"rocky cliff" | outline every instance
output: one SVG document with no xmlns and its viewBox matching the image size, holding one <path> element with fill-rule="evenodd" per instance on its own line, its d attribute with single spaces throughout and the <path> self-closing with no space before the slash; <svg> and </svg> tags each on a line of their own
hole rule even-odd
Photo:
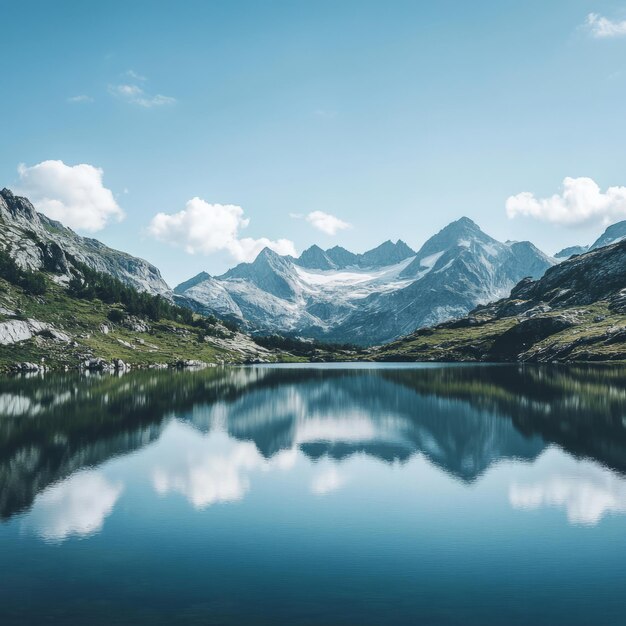
<svg viewBox="0 0 626 626">
<path fill-rule="evenodd" d="M 95 239 L 79 236 L 70 229 L 36 211 L 27 198 L 16 196 L 6 188 L 0 191 L 0 248 L 8 250 L 10 254 L 22 268 L 33 270 L 41 269 L 56 273 L 60 278 L 69 280 L 73 258 L 98 271 L 107 273 L 140 290 L 159 295 L 169 296 L 170 290 L 157 268 L 144 260 L 110 248 Z"/>
</svg>

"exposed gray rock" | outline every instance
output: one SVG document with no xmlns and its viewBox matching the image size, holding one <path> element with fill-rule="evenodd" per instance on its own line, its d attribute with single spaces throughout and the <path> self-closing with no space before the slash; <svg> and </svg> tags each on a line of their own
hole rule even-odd
<svg viewBox="0 0 626 626">
<path fill-rule="evenodd" d="M 174 365 L 174 367 L 181 368 L 205 368 L 210 366 L 214 366 L 214 364 L 209 364 L 203 361 L 190 359 L 182 359 L 177 361 Z"/>
<path fill-rule="evenodd" d="M 68 278 L 73 258 L 100 272 L 107 273 L 142 291 L 169 297 L 171 292 L 157 268 L 144 260 L 110 248 L 95 239 L 79 236 L 70 229 L 38 212 L 27 199 L 14 195 L 9 189 L 3 189 L 0 193 L 0 247 L 5 248 L 22 268 L 34 270 L 43 269 Z"/>
<path fill-rule="evenodd" d="M 605 231 L 589 248 L 589 250 L 593 250 L 622 241 L 626 238 L 626 220 L 610 225 Z"/>
<path fill-rule="evenodd" d="M 103 358 L 87 358 L 83 363 L 82 368 L 89 371 L 106 371 L 112 369 L 112 365 Z"/>
<path fill-rule="evenodd" d="M 383 360 L 423 360 L 555 362 L 584 361 L 626 361 L 626 325 L 620 315 L 626 314 L 626 240 L 616 243 L 569 259 L 550 269 L 538 280 L 523 279 L 512 291 L 510 297 L 475 309 L 465 318 L 418 331 L 390 345 L 372 351 L 373 357 Z M 480 335 L 461 331 L 456 335 L 450 330 L 469 328 L 473 323 L 485 326 Z M 609 314 L 594 314 L 595 307 L 606 308 L 608 304 Z M 609 326 L 604 321 L 613 317 L 614 323 Z M 420 337 L 430 337 L 429 341 L 420 342 Z M 442 341 L 437 344 L 436 337 L 441 337 Z"/>
<path fill-rule="evenodd" d="M 150 332 L 151 328 L 149 324 L 145 320 L 138 318 L 134 316 L 129 316 L 121 323 L 124 327 L 138 333 L 146 333 Z"/>
<path fill-rule="evenodd" d="M 563 249 L 558 252 L 554 255 L 554 258 L 560 260 L 564 260 L 569 258 L 575 255 L 583 254 L 589 250 L 589 246 L 572 246 Z"/>
<path fill-rule="evenodd" d="M 538 342 L 550 336 L 574 326 L 575 322 L 571 317 L 563 315 L 536 317 L 522 321 L 498 337 L 493 344 L 489 355 L 498 360 L 515 360 L 520 353 L 524 352 Z"/>
<path fill-rule="evenodd" d="M 202 312 L 236 319 L 248 329 L 265 333 L 284 333 L 336 342 L 350 342 L 365 345 L 387 342 L 422 327 L 465 315 L 476 306 L 508 295 L 512 287 L 525 276 L 538 277 L 555 262 L 528 242 L 498 242 L 484 233 L 469 218 L 461 218 L 428 240 L 417 254 L 403 242 L 386 242 L 373 250 L 357 255 L 336 247 L 325 251 L 314 245 L 296 259 L 281 256 L 266 248 L 250 263 L 241 264 L 219 277 L 197 276 L 177 288 L 176 302 Z"/>
<path fill-rule="evenodd" d="M 31 319 L 25 320 L 10 320 L 0 323 L 0 345 L 9 345 L 30 339 L 39 333 L 51 330 L 51 326 L 46 323 Z M 69 337 L 66 338 L 69 342 Z"/>
<path fill-rule="evenodd" d="M 28 373 L 35 373 L 45 371 L 45 366 L 41 364 L 38 364 L 30 362 L 21 362 L 14 365 L 14 371 Z"/>
</svg>

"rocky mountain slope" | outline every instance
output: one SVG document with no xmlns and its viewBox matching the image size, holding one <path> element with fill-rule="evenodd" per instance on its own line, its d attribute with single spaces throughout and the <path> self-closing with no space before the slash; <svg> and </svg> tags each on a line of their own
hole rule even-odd
<svg viewBox="0 0 626 626">
<path fill-rule="evenodd" d="M 617 243 L 573 257 L 548 270 L 540 280 L 523 279 L 512 291 L 509 297 L 475 309 L 467 317 L 422 330 L 372 352 L 373 358 L 382 360 L 503 361 L 597 361 L 626 359 L 626 239 Z"/>
<path fill-rule="evenodd" d="M 53 271 L 61 281 L 70 279 L 73 258 L 95 270 L 107 273 L 142 291 L 169 297 L 170 290 L 157 268 L 144 260 L 110 248 L 95 239 L 79 236 L 70 229 L 36 211 L 31 203 L 25 198 L 13 195 L 11 191 L 5 188 L 0 193 L 0 249 L 6 249 L 22 268 L 32 270 L 43 269 Z"/>
<path fill-rule="evenodd" d="M 175 289 L 179 301 L 199 311 L 236 319 L 251 331 L 288 333 L 326 340 L 368 345 L 390 341 L 417 328 L 466 314 L 477 305 L 505 296 L 520 279 L 527 276 L 538 277 L 555 262 L 528 242 L 499 242 L 487 235 L 470 219 L 462 218 L 448 226 L 425 243 L 416 254 L 405 242 L 387 242 L 363 254 L 355 254 L 339 247 L 324 250 L 314 245 L 297 258 L 283 257 L 268 249 L 263 250 L 253 262 L 241 264 L 221 276 L 198 275 Z"/>
<path fill-rule="evenodd" d="M 190 311 L 166 305 L 164 313 L 153 315 L 132 312 L 132 308 L 120 302 L 76 295 L 46 274 L 43 280 L 44 291 L 34 294 L 0 277 L 0 371 L 36 372 L 46 369 L 125 370 L 131 367 L 183 367 L 222 363 L 238 363 L 254 361 L 272 361 L 284 357 L 255 343 L 250 337 L 213 319 L 194 318 Z"/>
</svg>

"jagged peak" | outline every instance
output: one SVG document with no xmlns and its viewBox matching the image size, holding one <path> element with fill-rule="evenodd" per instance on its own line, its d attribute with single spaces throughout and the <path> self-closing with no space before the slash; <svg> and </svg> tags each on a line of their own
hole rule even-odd
<svg viewBox="0 0 626 626">
<path fill-rule="evenodd" d="M 443 228 L 440 232 L 463 231 L 467 231 L 478 232 L 483 233 L 482 229 L 473 220 L 466 216 L 462 216 L 462 217 L 458 219 L 453 221 Z"/>
<path fill-rule="evenodd" d="M 219 279 L 223 278 L 240 277 L 248 274 L 255 269 L 259 269 L 269 265 L 274 268 L 281 266 L 285 267 L 291 264 L 292 257 L 283 257 L 270 248 L 266 246 L 256 256 L 253 261 L 240 263 L 223 274 L 217 277 Z"/>
<path fill-rule="evenodd" d="M 315 244 L 313 244 L 308 248 L 304 250 L 300 256 L 301 257 L 305 254 L 314 252 L 317 253 L 319 252 L 324 253 L 324 251 L 319 245 Z"/>
<path fill-rule="evenodd" d="M 387 239 L 387 240 L 375 247 L 364 252 L 361 256 L 365 256 L 371 253 L 383 251 L 402 251 L 400 252 L 410 251 L 410 253 L 414 254 L 414 251 L 403 241 L 399 239 L 394 243 L 391 239 Z"/>
<path fill-rule="evenodd" d="M 453 224 L 455 223 L 469 226 L 473 226 L 478 227 L 478 225 L 470 218 L 466 216 L 463 216 L 451 223 Z"/>
<path fill-rule="evenodd" d="M 4 201 L 4 203 L 13 217 L 30 221 L 39 221 L 39 216 L 32 204 L 27 198 L 15 195 L 11 190 L 5 187 L 0 192 L 0 196 Z"/>
<path fill-rule="evenodd" d="M 256 258 L 255 258 L 253 262 L 260 261 L 266 259 L 280 259 L 283 257 L 266 245 L 258 254 Z"/>
<path fill-rule="evenodd" d="M 485 243 L 496 243 L 496 240 L 485 233 L 474 221 L 464 216 L 450 223 L 429 239 L 422 248 L 438 247 L 444 244 L 446 248 L 451 246 L 456 242 L 470 238 L 479 240 Z"/>
<path fill-rule="evenodd" d="M 332 261 L 324 250 L 318 245 L 314 244 L 302 252 L 302 254 L 296 259 L 294 261 L 301 266 L 310 269 L 316 269 L 327 270 L 336 268 L 336 264 Z"/>
<path fill-rule="evenodd" d="M 211 275 L 205 271 L 202 271 L 197 274 L 191 278 L 181 283 L 174 287 L 173 292 L 177 294 L 181 294 L 185 291 L 207 280 L 211 279 Z"/>
</svg>

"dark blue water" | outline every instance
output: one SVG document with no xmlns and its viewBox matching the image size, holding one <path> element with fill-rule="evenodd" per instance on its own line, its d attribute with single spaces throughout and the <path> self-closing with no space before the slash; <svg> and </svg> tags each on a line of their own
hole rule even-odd
<svg viewBox="0 0 626 626">
<path fill-rule="evenodd" d="M 200 372 L 137 372 L 118 377 L 49 376 L 0 380 L 0 625 L 21 624 L 626 624 L 626 369 L 618 367 L 387 367 L 300 367 L 213 369 Z"/>
</svg>

